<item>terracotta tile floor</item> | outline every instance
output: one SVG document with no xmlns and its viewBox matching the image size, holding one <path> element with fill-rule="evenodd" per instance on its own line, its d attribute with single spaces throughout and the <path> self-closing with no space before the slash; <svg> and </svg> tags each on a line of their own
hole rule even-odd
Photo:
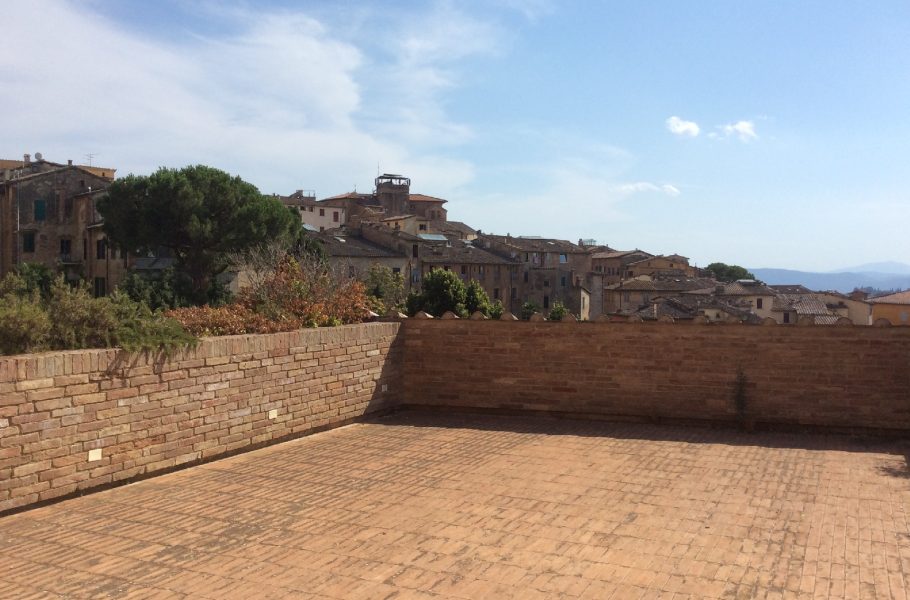
<svg viewBox="0 0 910 600">
<path fill-rule="evenodd" d="M 905 444 L 816 435 L 752 434 L 707 429 L 532 419 L 406 413 L 375 422 L 359 424 L 127 486 L 0 519 L 0 598 L 444 598 L 906 598 L 910 589 L 910 483 Z"/>
</svg>

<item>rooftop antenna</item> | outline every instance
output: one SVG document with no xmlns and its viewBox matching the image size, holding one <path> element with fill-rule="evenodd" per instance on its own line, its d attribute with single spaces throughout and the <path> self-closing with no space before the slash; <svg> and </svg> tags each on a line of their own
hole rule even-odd
<svg viewBox="0 0 910 600">
<path fill-rule="evenodd" d="M 84 155 L 87 161 L 88 165 L 88 166 L 92 166 L 92 164 L 93 158 L 98 154 L 96 153 L 88 153 Z"/>
</svg>

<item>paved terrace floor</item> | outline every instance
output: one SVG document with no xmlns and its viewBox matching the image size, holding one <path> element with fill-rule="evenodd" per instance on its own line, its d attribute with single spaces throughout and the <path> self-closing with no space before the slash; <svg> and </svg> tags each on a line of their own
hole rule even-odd
<svg viewBox="0 0 910 600">
<path fill-rule="evenodd" d="M 0 598 L 317 598 L 321 599 L 448 598 L 906 598 L 910 589 L 910 481 L 903 444 L 816 435 L 752 434 L 706 429 L 572 421 L 410 413 L 360 424 L 0 519 Z"/>
</svg>

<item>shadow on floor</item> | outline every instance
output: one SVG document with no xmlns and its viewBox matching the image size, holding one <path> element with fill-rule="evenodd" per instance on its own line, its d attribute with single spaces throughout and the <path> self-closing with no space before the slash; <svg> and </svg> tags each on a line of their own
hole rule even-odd
<svg viewBox="0 0 910 600">
<path fill-rule="evenodd" d="M 382 416 L 363 420 L 380 424 L 416 427 L 455 428 L 550 435 L 589 436 L 654 441 L 683 442 L 695 444 L 713 444 L 827 451 L 868 452 L 904 456 L 904 467 L 883 467 L 882 471 L 893 476 L 910 478 L 910 440 L 894 436 L 884 436 L 865 433 L 852 434 L 814 430 L 801 431 L 791 428 L 782 431 L 776 430 L 743 431 L 734 425 L 703 422 L 681 424 L 611 421 L 606 420 L 531 414 L 514 415 L 483 412 L 410 408 Z"/>
</svg>

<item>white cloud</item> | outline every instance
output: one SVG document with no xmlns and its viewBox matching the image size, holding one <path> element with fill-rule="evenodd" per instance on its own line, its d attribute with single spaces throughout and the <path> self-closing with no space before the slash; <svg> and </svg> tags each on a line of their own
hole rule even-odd
<svg viewBox="0 0 910 600">
<path fill-rule="evenodd" d="M 377 166 L 411 176 L 416 186 L 444 196 L 474 178 L 474 167 L 469 161 L 440 157 L 438 139 L 465 139 L 469 129 L 447 117 L 438 93 L 456 84 L 446 66 L 469 54 L 490 51 L 492 33 L 473 20 L 465 20 L 441 39 L 441 25 L 427 25 L 447 18 L 456 23 L 458 15 L 449 9 L 431 13 L 414 33 L 386 31 L 390 39 L 404 39 L 391 66 L 370 64 L 358 47 L 335 36 L 329 26 L 301 12 L 228 11 L 233 33 L 206 37 L 191 34 L 158 41 L 135 33 L 84 6 L 66 2 L 45 3 L 37 1 L 19 4 L 4 13 L 4 33 L 0 38 L 0 77 L 5 91 L 0 97 L 0 155 L 8 157 L 41 150 L 49 160 L 82 159 L 87 152 L 98 153 L 95 163 L 118 168 L 119 173 L 148 173 L 163 165 L 209 164 L 244 177 L 268 193 L 315 187 L 320 196 L 370 186 Z M 367 95 L 371 70 L 402 75 L 409 66 L 415 69 L 408 84 L 425 91 L 376 98 Z M 372 112 L 382 116 L 383 128 L 363 116 L 367 98 Z"/>
<path fill-rule="evenodd" d="M 697 137 L 700 132 L 700 127 L 696 122 L 683 120 L 677 116 L 671 116 L 666 121 L 666 127 L 671 133 L 682 136 Z"/>
<path fill-rule="evenodd" d="M 656 192 L 665 194 L 672 197 L 680 196 L 681 192 L 677 187 L 669 184 L 658 185 L 650 182 L 633 182 L 618 185 L 613 188 L 617 192 L 621 194 L 626 195 L 647 192 Z"/>
<path fill-rule="evenodd" d="M 755 131 L 755 125 L 753 121 L 740 120 L 734 123 L 724 125 L 719 128 L 725 137 L 735 136 L 740 140 L 744 142 L 748 142 L 758 138 L 757 134 Z"/>
</svg>

